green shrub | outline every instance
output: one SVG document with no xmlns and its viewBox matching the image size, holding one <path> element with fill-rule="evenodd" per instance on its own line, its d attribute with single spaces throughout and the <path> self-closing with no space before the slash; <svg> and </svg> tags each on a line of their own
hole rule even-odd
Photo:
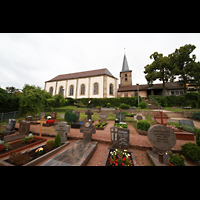
<svg viewBox="0 0 200 200">
<path fill-rule="evenodd" d="M 191 104 L 191 108 L 196 108 L 196 101 L 194 100 L 192 100 Z"/>
<path fill-rule="evenodd" d="M 53 143 L 54 145 L 54 140 L 48 140 L 46 143 L 45 147 L 44 145 L 44 151 L 48 152 L 49 151 L 53 149 L 54 147 Z"/>
<path fill-rule="evenodd" d="M 148 107 L 148 105 L 146 101 L 142 101 L 139 103 L 139 107 L 141 107 L 143 109 Z"/>
<path fill-rule="evenodd" d="M 200 145 L 200 129 L 196 129 L 196 143 L 199 147 Z"/>
<path fill-rule="evenodd" d="M 114 125 L 115 127 L 128 128 L 127 124 L 123 124 L 115 123 Z"/>
<path fill-rule="evenodd" d="M 65 113 L 65 118 L 64 116 L 65 121 L 70 122 L 76 122 L 77 120 L 77 115 L 76 114 L 71 112 L 72 111 L 67 110 Z"/>
<path fill-rule="evenodd" d="M 150 127 L 150 123 L 148 121 L 144 120 L 141 120 L 137 122 L 137 129 L 141 130 L 148 131 L 148 130 Z"/>
<path fill-rule="evenodd" d="M 110 108 L 111 107 L 111 103 L 107 103 L 107 108 Z"/>
<path fill-rule="evenodd" d="M 130 107 L 130 105 L 124 104 L 124 103 L 120 105 L 119 108 L 124 109 L 129 109 Z"/>
<path fill-rule="evenodd" d="M 200 108 L 200 99 L 198 99 L 198 108 Z"/>
<path fill-rule="evenodd" d="M 55 148 L 61 146 L 61 139 L 60 132 L 58 132 L 53 143 L 53 147 Z"/>
<path fill-rule="evenodd" d="M 200 160 L 200 147 L 198 146 L 194 143 L 188 142 L 190 143 L 187 143 L 181 146 L 182 148 L 181 150 L 184 156 L 186 156 L 186 157 L 191 159 L 192 160 L 196 160 L 196 161 Z"/>
<path fill-rule="evenodd" d="M 195 131 L 193 127 L 185 125 L 182 125 L 183 129 L 190 132 L 194 132 Z"/>
<path fill-rule="evenodd" d="M 200 119 L 200 112 L 195 112 L 193 116 L 194 119 Z"/>
</svg>

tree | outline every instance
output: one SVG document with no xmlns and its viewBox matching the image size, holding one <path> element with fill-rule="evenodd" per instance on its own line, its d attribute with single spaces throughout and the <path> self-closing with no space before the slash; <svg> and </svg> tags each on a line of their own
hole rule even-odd
<svg viewBox="0 0 200 200">
<path fill-rule="evenodd" d="M 6 91 L 10 94 L 17 93 L 15 92 L 19 92 L 19 89 L 18 89 L 13 86 L 11 87 L 6 87 Z"/>
<path fill-rule="evenodd" d="M 158 54 L 158 52 L 154 52 L 150 57 L 151 60 L 153 57 L 154 61 L 149 65 L 147 65 L 144 67 L 145 69 L 144 73 L 147 75 L 145 77 L 149 85 L 152 86 L 154 80 L 158 79 L 161 81 L 163 81 L 163 96 L 165 96 L 165 83 L 169 81 L 167 80 L 174 81 L 175 78 L 173 72 L 172 74 L 173 67 L 170 62 L 170 60 L 169 58 L 165 56 L 163 58 L 163 54 Z"/>
<path fill-rule="evenodd" d="M 194 54 L 191 58 L 190 55 L 196 47 L 195 45 L 187 44 L 186 45 L 181 47 L 171 54 L 168 55 L 169 58 L 173 67 L 173 72 L 175 75 L 179 75 L 179 81 L 180 85 L 184 87 L 184 93 L 186 93 L 186 87 L 187 81 L 191 79 L 192 74 L 191 73 L 196 65 L 195 61 L 196 57 Z"/>
</svg>

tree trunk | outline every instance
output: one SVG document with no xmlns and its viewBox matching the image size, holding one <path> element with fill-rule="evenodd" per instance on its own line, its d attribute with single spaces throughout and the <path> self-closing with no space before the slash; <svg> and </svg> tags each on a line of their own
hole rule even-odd
<svg viewBox="0 0 200 200">
<path fill-rule="evenodd" d="M 162 95 L 164 98 L 165 94 L 165 81 L 163 79 L 163 91 Z"/>
</svg>

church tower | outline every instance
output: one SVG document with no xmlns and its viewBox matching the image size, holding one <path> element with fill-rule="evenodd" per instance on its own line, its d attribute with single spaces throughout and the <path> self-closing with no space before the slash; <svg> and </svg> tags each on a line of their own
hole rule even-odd
<svg viewBox="0 0 200 200">
<path fill-rule="evenodd" d="M 125 53 L 124 55 L 123 63 L 122 67 L 122 71 L 120 73 L 120 86 L 132 85 L 132 70 L 129 70 L 129 67 L 127 61 Z"/>
</svg>

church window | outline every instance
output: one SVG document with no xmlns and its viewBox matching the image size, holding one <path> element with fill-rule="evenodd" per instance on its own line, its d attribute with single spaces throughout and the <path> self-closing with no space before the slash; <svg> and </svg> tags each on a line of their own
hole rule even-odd
<svg viewBox="0 0 200 200">
<path fill-rule="evenodd" d="M 110 93 L 109 91 L 110 95 L 113 95 L 113 84 L 110 84 Z"/>
<path fill-rule="evenodd" d="M 53 87 L 50 87 L 50 91 L 49 89 L 50 94 L 54 95 L 53 94 Z"/>
<path fill-rule="evenodd" d="M 127 74 L 125 74 L 125 77 L 127 77 Z"/>
<path fill-rule="evenodd" d="M 124 97 L 128 97 L 128 93 L 124 93 Z"/>
<path fill-rule="evenodd" d="M 125 81 L 127 81 L 127 78 L 125 78 Z"/>
<path fill-rule="evenodd" d="M 94 95 L 98 94 L 99 93 L 98 90 L 98 83 L 94 83 Z"/>
<path fill-rule="evenodd" d="M 81 95 L 85 95 L 85 85 L 83 83 L 81 86 Z"/>
<path fill-rule="evenodd" d="M 63 90 L 64 92 L 63 86 L 61 86 L 59 91 L 59 95 L 60 93 L 63 97 Z"/>
<path fill-rule="evenodd" d="M 74 86 L 72 85 L 70 85 L 70 94 L 68 95 L 73 96 L 74 88 Z"/>
</svg>

